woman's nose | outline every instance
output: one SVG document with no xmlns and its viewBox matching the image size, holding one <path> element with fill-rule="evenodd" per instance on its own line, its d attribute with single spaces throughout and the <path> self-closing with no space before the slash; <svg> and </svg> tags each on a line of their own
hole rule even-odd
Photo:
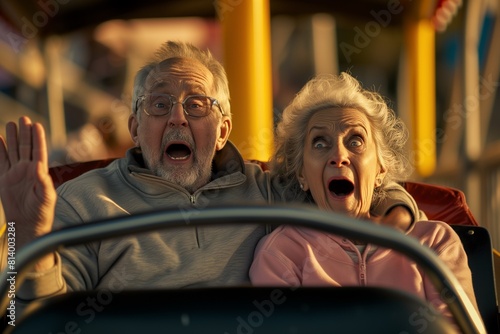
<svg viewBox="0 0 500 334">
<path fill-rule="evenodd" d="M 342 144 L 337 144 L 333 149 L 330 157 L 329 164 L 334 166 L 337 167 L 348 166 L 350 163 L 348 155 L 348 151 L 344 145 Z"/>
</svg>

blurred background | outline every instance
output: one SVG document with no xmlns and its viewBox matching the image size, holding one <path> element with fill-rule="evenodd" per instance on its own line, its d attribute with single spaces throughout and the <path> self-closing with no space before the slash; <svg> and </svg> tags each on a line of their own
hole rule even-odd
<svg viewBox="0 0 500 334">
<path fill-rule="evenodd" d="M 386 97 L 390 105 L 405 121 L 410 131 L 409 152 L 415 168 L 411 179 L 454 187 L 464 191 L 471 210 L 480 224 L 488 228 L 496 248 L 500 247 L 500 118 L 499 83 L 500 49 L 500 0 L 362 0 L 341 1 L 319 0 L 197 0 L 171 1 L 148 0 L 136 1 L 96 0 L 0 0 L 0 134 L 4 134 L 5 124 L 25 115 L 44 124 L 49 136 L 50 166 L 121 156 L 132 144 L 127 129 L 133 76 L 162 43 L 170 39 L 186 41 L 210 50 L 226 66 L 231 87 L 234 127 L 231 139 L 241 150 L 245 158 L 266 160 L 272 148 L 272 127 L 283 109 L 308 79 L 317 74 L 348 71 L 360 80 L 365 88 L 374 89 Z"/>
</svg>

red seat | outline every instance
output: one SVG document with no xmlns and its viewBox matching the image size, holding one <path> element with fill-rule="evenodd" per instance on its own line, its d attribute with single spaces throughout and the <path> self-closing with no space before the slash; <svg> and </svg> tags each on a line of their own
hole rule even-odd
<svg viewBox="0 0 500 334">
<path fill-rule="evenodd" d="M 429 220 L 438 220 L 446 222 L 453 225 L 470 225 L 477 226 L 479 225 L 472 214 L 467 204 L 464 193 L 460 190 L 454 188 L 417 182 L 407 182 L 402 185 L 413 197 L 417 203 L 419 208 L 426 214 Z"/>
<path fill-rule="evenodd" d="M 429 220 L 440 220 L 455 225 L 468 225 L 479 226 L 467 205 L 464 193 L 460 190 L 449 187 L 416 182 L 406 182 L 402 185 L 415 199 L 420 209 L 425 212 Z M 110 159 L 91 161 L 59 166 L 51 167 L 49 171 L 54 183 L 55 187 L 84 173 L 93 169 L 105 167 L 115 159 L 111 158 Z M 266 170 L 267 164 L 259 161 L 252 160 L 253 163 L 257 163 Z"/>
<path fill-rule="evenodd" d="M 49 173 L 51 177 L 56 188 L 65 182 L 77 177 L 84 173 L 93 169 L 106 167 L 110 163 L 116 159 L 112 158 L 107 159 L 90 161 L 57 166 L 49 168 Z"/>
</svg>

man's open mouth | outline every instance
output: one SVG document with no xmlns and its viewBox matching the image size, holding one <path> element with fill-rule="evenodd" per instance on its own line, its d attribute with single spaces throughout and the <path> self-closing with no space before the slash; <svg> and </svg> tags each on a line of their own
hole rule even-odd
<svg viewBox="0 0 500 334">
<path fill-rule="evenodd" d="M 174 160 L 183 160 L 188 159 L 191 155 L 191 151 L 190 147 L 184 144 L 176 143 L 169 145 L 166 150 L 166 155 L 167 153 L 168 157 Z"/>
<path fill-rule="evenodd" d="M 333 179 L 335 180 L 331 180 L 328 186 L 329 190 L 333 195 L 338 196 L 347 196 L 351 194 L 354 190 L 354 184 L 350 181 L 346 179 Z"/>
</svg>

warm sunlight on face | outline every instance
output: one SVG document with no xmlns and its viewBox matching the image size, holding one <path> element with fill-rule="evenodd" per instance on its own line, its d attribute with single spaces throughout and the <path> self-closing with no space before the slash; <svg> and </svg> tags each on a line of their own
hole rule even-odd
<svg viewBox="0 0 500 334">
<path fill-rule="evenodd" d="M 375 179 L 383 177 L 377 158 L 376 149 L 370 123 L 364 113 L 355 109 L 345 108 L 329 108 L 316 112 L 311 118 L 307 127 L 307 133 L 304 151 L 304 163 L 299 180 L 304 186 L 304 190 L 310 190 L 315 201 L 320 208 L 346 214 L 360 218 L 368 217 L 374 189 L 378 181 Z"/>
<path fill-rule="evenodd" d="M 216 151 L 222 148 L 228 135 L 227 125 L 222 121 L 219 109 L 212 110 L 207 116 L 198 118 L 188 117 L 180 104 L 176 104 L 167 115 L 159 116 L 148 115 L 143 111 L 145 103 L 141 103 L 137 115 L 132 116 L 130 129 L 137 146 L 141 147 L 146 164 L 155 174 L 180 185 L 192 192 L 208 182 L 211 176 L 211 162 Z M 187 96 L 196 95 L 202 95 L 213 96 L 213 74 L 199 62 L 187 59 L 175 58 L 163 62 L 150 73 L 146 81 L 146 93 L 166 94 L 174 96 L 179 101 L 183 101 Z"/>
</svg>

